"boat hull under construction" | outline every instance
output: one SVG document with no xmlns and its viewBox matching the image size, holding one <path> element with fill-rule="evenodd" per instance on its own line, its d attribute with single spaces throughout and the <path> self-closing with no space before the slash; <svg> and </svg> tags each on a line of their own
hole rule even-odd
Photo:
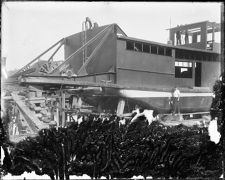
<svg viewBox="0 0 225 180">
<path fill-rule="evenodd" d="M 85 103 L 94 107 L 97 112 L 101 112 L 105 110 L 111 113 L 116 113 L 120 101 L 124 101 L 124 107 L 121 113 L 124 112 L 130 112 L 138 105 L 146 109 L 152 109 L 157 111 L 162 114 L 167 113 L 171 113 L 172 109 L 172 88 L 141 88 L 111 84 L 87 82 L 79 81 L 73 79 L 50 77 L 24 77 L 20 80 L 22 84 L 36 84 L 44 86 L 54 87 L 57 89 L 62 89 L 68 94 L 72 96 L 80 97 Z M 179 104 L 181 113 L 187 113 L 208 112 L 210 111 L 213 95 L 212 91 L 208 88 L 201 87 L 195 88 L 191 88 L 177 87 L 180 91 L 180 99 Z"/>
<path fill-rule="evenodd" d="M 170 113 L 172 110 L 171 98 L 172 96 L 171 92 L 155 91 L 150 91 L 130 90 L 121 90 L 119 91 L 122 97 L 132 100 L 134 102 L 138 102 L 143 106 L 146 108 L 155 109 L 159 111 L 161 113 Z M 181 92 L 179 104 L 181 113 L 186 113 L 203 112 L 207 112 L 211 109 L 210 108 L 212 102 L 213 94 L 209 92 Z"/>
</svg>

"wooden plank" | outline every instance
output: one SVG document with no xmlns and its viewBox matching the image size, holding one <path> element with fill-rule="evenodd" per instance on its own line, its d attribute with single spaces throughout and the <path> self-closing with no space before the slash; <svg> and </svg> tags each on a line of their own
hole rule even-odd
<svg viewBox="0 0 225 180">
<path fill-rule="evenodd" d="M 29 85 L 29 87 L 28 87 L 30 91 L 43 91 L 43 87 L 39 86 L 35 86 Z"/>
<path fill-rule="evenodd" d="M 45 101 L 45 97 L 34 97 L 29 99 L 30 102 L 37 101 L 41 101 L 41 102 Z"/>
<path fill-rule="evenodd" d="M 180 113 L 180 115 L 189 115 L 194 114 L 192 115 L 199 114 L 210 114 L 210 112 L 194 112 L 192 113 Z M 167 113 L 163 115 L 170 115 L 172 113 L 168 114 L 170 113 Z"/>
<path fill-rule="evenodd" d="M 106 86 L 106 84 L 104 83 L 98 83 L 83 81 L 74 81 L 73 79 L 69 79 L 64 77 L 59 78 L 55 78 L 50 76 L 44 77 L 33 77 L 29 76 L 31 77 L 25 77 L 21 78 L 20 82 L 22 83 L 33 84 L 45 84 L 66 85 L 70 85 L 87 86 L 95 86 L 93 87 L 102 86 Z M 115 84 L 111 84 L 107 83 L 107 87 L 121 87 Z"/>
<path fill-rule="evenodd" d="M 182 25 L 175 27 L 169 29 L 171 30 L 182 30 L 184 28 L 188 29 L 197 27 L 203 25 L 201 24 L 205 24 L 209 22 L 210 21 L 204 21 L 200 22 L 194 23 L 183 25 Z"/>
<path fill-rule="evenodd" d="M 12 96 L 5 96 L 1 98 L 3 99 L 1 100 L 13 100 Z"/>
<path fill-rule="evenodd" d="M 79 86 L 83 86 L 102 87 L 120 89 L 127 89 L 140 90 L 144 90 L 149 91 L 147 90 L 156 91 L 160 91 L 171 92 L 171 89 L 173 88 L 156 88 L 140 87 L 130 86 L 120 85 L 108 83 L 98 83 L 83 81 L 77 81 L 73 79 L 55 77 L 49 76 L 35 77 L 29 76 L 31 77 L 25 77 L 21 78 L 20 83 L 23 84 L 34 84 L 45 85 L 43 84 L 50 85 L 62 85 Z M 185 88 L 179 87 L 180 91 L 183 92 L 206 92 L 204 93 L 211 92 L 211 90 L 210 89 L 205 87 L 199 88 Z"/>
<path fill-rule="evenodd" d="M 37 131 L 44 128 L 49 128 L 49 125 L 42 122 L 36 117 L 35 112 L 31 111 L 25 104 L 25 101 L 20 98 L 22 97 L 19 97 L 16 93 L 15 91 L 13 94 L 12 92 L 12 96 L 18 107 L 25 117 L 26 120 L 28 124 L 34 133 L 35 133 L 39 132 Z"/>
</svg>

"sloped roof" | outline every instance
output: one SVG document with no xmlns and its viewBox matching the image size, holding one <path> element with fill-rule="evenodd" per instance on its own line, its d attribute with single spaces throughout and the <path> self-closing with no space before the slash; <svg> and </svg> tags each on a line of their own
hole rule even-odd
<svg viewBox="0 0 225 180">
<path fill-rule="evenodd" d="M 122 32 L 124 36 L 128 36 L 127 35 L 118 24 L 114 23 L 110 24 L 109 24 L 97 27 L 93 28 L 92 27 L 92 31 L 94 29 L 102 29 L 106 28 L 106 27 L 111 25 L 115 26 L 118 30 Z M 77 34 L 82 33 L 82 31 L 75 33 L 64 38 L 69 38 Z"/>
</svg>

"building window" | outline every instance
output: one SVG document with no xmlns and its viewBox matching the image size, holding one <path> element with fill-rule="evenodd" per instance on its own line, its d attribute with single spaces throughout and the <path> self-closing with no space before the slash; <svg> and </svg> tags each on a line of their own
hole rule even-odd
<svg viewBox="0 0 225 180">
<path fill-rule="evenodd" d="M 220 61 L 220 59 L 218 58 L 220 58 L 218 54 L 215 54 L 214 59 L 213 57 L 213 61 Z"/>
<path fill-rule="evenodd" d="M 189 44 L 192 44 L 192 36 L 190 35 L 188 36 L 189 42 Z"/>
<path fill-rule="evenodd" d="M 202 60 L 203 58 L 202 54 L 198 53 L 196 53 L 195 59 L 198 60 Z"/>
<path fill-rule="evenodd" d="M 130 41 L 127 41 L 126 44 L 126 49 L 129 50 L 134 50 L 134 42 Z"/>
<path fill-rule="evenodd" d="M 197 43 L 197 34 L 195 33 L 193 33 L 192 37 L 192 41 L 193 43 Z"/>
<path fill-rule="evenodd" d="M 150 53 L 150 46 L 147 44 L 143 44 L 143 52 Z"/>
<path fill-rule="evenodd" d="M 175 61 L 175 77 L 178 78 L 192 78 L 192 62 L 183 62 Z"/>
<path fill-rule="evenodd" d="M 160 55 L 164 55 L 164 47 L 159 46 L 158 49 L 158 54 Z"/>
<path fill-rule="evenodd" d="M 151 45 L 151 53 L 153 54 L 157 54 L 157 46 L 153 45 Z"/>
<path fill-rule="evenodd" d="M 189 54 L 186 52 L 184 52 L 184 56 L 183 54 L 184 59 L 189 59 Z"/>
<path fill-rule="evenodd" d="M 183 59 L 183 56 L 184 52 L 183 51 L 178 49 L 177 51 L 176 49 L 176 52 L 175 57 L 179 59 Z"/>
<path fill-rule="evenodd" d="M 215 58 L 213 54 L 210 54 L 210 61 L 215 61 Z"/>
<path fill-rule="evenodd" d="M 134 50 L 140 52 L 142 51 L 142 44 L 137 42 L 135 42 L 134 46 L 135 44 L 134 49 Z"/>
<path fill-rule="evenodd" d="M 129 50 L 140 52 L 155 54 L 166 56 L 172 56 L 172 48 L 168 47 L 165 47 L 151 44 L 139 42 L 130 41 L 126 41 L 126 49 Z"/>
<path fill-rule="evenodd" d="M 166 48 L 166 56 L 172 56 L 172 49 L 170 48 Z"/>
<path fill-rule="evenodd" d="M 201 35 L 197 35 L 197 42 L 201 42 Z"/>
</svg>

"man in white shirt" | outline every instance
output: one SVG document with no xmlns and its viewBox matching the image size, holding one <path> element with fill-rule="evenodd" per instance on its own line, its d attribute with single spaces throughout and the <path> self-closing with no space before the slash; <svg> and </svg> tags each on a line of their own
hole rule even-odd
<svg viewBox="0 0 225 180">
<path fill-rule="evenodd" d="M 176 86 L 173 92 L 172 93 L 173 110 L 173 115 L 177 114 L 176 113 L 176 111 L 179 115 L 180 113 L 180 107 L 179 103 L 180 97 L 180 92 L 178 88 Z"/>
</svg>

